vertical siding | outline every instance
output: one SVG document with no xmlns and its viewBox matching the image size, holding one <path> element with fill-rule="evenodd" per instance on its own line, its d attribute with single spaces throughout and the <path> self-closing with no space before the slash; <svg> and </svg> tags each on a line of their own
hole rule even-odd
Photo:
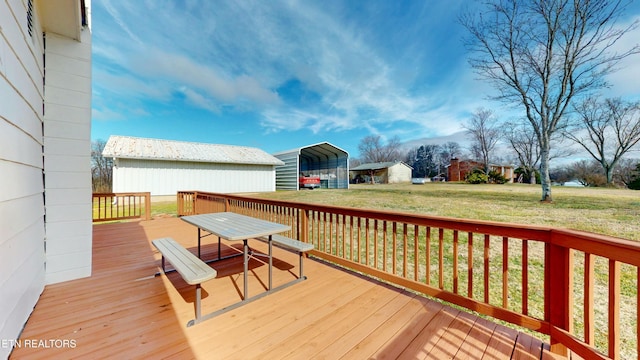
<svg viewBox="0 0 640 360">
<path fill-rule="evenodd" d="M 41 38 L 34 34 L 41 34 L 40 25 L 35 15 L 33 37 L 28 36 L 26 20 L 26 9 L 24 1 L 0 1 L 0 288 L 0 339 L 7 340 L 16 339 L 44 288 L 45 278 L 44 241 L 45 233 L 42 173 L 43 169 L 42 150 L 43 142 L 42 131 L 43 117 L 42 110 L 43 94 L 42 43 Z M 12 348 L 0 345 L 0 358 L 7 357 Z"/>
<path fill-rule="evenodd" d="M 54 283 L 91 275 L 92 242 L 90 151 L 91 89 L 91 34 L 89 29 L 83 29 L 80 42 L 51 33 L 46 34 L 45 63 L 46 76 L 45 93 L 44 136 L 45 201 L 47 225 L 46 234 L 46 283 Z"/>
<path fill-rule="evenodd" d="M 113 192 L 149 192 L 153 195 L 175 195 L 177 191 L 194 190 L 225 193 L 258 192 L 275 191 L 275 171 L 273 166 L 267 165 L 219 164 L 192 162 L 170 161 L 127 159 L 118 159 L 113 170 Z"/>
<path fill-rule="evenodd" d="M 388 183 L 394 183 L 411 182 L 411 169 L 407 166 L 401 163 L 398 163 L 388 168 Z"/>
<path fill-rule="evenodd" d="M 299 184 L 298 185 L 299 167 L 299 157 L 298 150 L 286 153 L 280 154 L 274 156 L 284 162 L 286 164 L 276 167 L 276 190 L 298 190 Z"/>
</svg>

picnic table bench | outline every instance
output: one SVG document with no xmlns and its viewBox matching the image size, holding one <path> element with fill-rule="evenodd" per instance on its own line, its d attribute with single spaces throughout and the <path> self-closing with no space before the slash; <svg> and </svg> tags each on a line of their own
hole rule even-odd
<svg viewBox="0 0 640 360">
<path fill-rule="evenodd" d="M 162 271 L 166 273 L 165 266 L 165 260 L 169 261 L 187 284 L 196 286 L 195 311 L 195 318 L 186 325 L 191 326 L 201 321 L 201 284 L 218 276 L 216 270 L 212 268 L 196 256 L 183 247 L 171 238 L 160 238 L 152 241 L 152 243 L 162 255 Z"/>
<path fill-rule="evenodd" d="M 304 275 L 303 268 L 303 258 L 305 253 L 309 251 L 314 249 L 314 245 L 297 240 L 278 234 L 273 234 L 271 239 L 273 244 L 277 246 L 288 250 L 297 252 L 299 256 L 299 279 L 307 279 Z M 270 237 L 261 237 L 257 239 L 261 241 L 268 242 Z"/>
</svg>

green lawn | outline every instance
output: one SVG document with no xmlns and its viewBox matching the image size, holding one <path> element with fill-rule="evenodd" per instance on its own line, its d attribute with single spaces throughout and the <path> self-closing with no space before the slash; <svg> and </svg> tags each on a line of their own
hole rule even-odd
<svg viewBox="0 0 640 360">
<path fill-rule="evenodd" d="M 554 187 L 552 191 L 554 203 L 543 203 L 539 201 L 541 191 L 539 185 L 517 184 L 493 185 L 474 185 L 458 183 L 428 183 L 423 185 L 402 184 L 384 185 L 351 185 L 350 190 L 323 190 L 285 191 L 255 194 L 256 197 L 322 204 L 408 212 L 431 215 L 526 224 L 547 225 L 594 232 L 634 240 L 640 240 L 640 191 L 597 188 Z"/>
</svg>

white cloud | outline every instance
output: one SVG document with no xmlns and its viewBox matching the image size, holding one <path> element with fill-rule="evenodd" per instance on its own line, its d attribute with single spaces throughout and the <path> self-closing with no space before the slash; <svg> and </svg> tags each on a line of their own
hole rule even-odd
<svg viewBox="0 0 640 360">
<path fill-rule="evenodd" d="M 429 30 L 432 23 L 445 24 L 443 12 L 450 12 L 461 4 L 430 6 L 418 3 L 421 16 L 412 23 L 389 23 L 381 27 L 374 23 L 388 20 L 383 3 L 331 4 L 290 1 L 195 2 L 148 1 L 104 5 L 117 31 L 106 29 L 95 32 L 102 40 L 94 48 L 94 64 L 103 64 L 98 84 L 114 93 L 120 91 L 163 101 L 172 101 L 171 94 L 179 90 L 189 103 L 217 114 L 224 108 L 257 111 L 266 132 L 306 128 L 314 132 L 350 130 L 360 128 L 373 132 L 384 130 L 410 136 L 444 135 L 460 130 L 461 115 L 476 108 L 481 100 L 466 78 L 472 75 L 461 65 L 462 71 L 455 71 L 456 60 L 436 58 L 447 55 L 446 46 L 459 46 L 458 39 L 440 39 L 438 45 L 428 44 L 442 35 Z M 275 89 L 294 78 L 303 82 L 306 89 L 318 95 L 313 103 L 300 104 L 277 93 Z M 436 60 L 454 66 L 454 72 L 423 78 L 425 71 L 437 72 Z M 120 40 L 115 34 L 121 32 L 134 41 Z M 348 10 L 352 10 L 354 18 L 343 15 Z M 397 43 L 413 44 L 397 49 Z M 439 83 L 430 83 L 435 77 Z"/>
</svg>

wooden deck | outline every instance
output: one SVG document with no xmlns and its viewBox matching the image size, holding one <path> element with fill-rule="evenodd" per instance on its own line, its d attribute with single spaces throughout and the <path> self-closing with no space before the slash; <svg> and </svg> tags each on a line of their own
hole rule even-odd
<svg viewBox="0 0 640 360">
<path fill-rule="evenodd" d="M 154 238 L 170 236 L 195 252 L 197 229 L 175 217 L 157 220 L 94 225 L 93 275 L 88 278 L 47 286 L 22 334 L 22 346 L 13 351 L 11 358 L 87 358 L 282 359 L 366 359 L 445 359 L 537 359 L 553 357 L 545 350 L 548 346 L 535 338 L 436 302 L 310 258 L 305 260 L 305 273 L 309 279 L 190 328 L 185 325 L 194 315 L 194 288 L 184 283 L 177 273 L 155 277 L 161 257 L 149 242 Z M 218 278 L 203 285 L 203 314 L 240 300 L 242 285 L 242 259 L 235 258 L 211 264 L 218 272 Z M 287 282 L 297 274 L 298 256 L 280 249 L 274 249 L 274 286 Z M 265 290 L 267 266 L 255 259 L 250 263 L 249 292 L 254 295 Z M 213 238 L 205 238 L 203 257 L 213 257 L 217 251 Z M 25 340 L 49 340 L 47 348 L 25 346 Z M 223 252 L 237 251 L 242 243 L 225 243 Z M 266 252 L 266 244 L 250 240 L 251 248 Z"/>
</svg>

